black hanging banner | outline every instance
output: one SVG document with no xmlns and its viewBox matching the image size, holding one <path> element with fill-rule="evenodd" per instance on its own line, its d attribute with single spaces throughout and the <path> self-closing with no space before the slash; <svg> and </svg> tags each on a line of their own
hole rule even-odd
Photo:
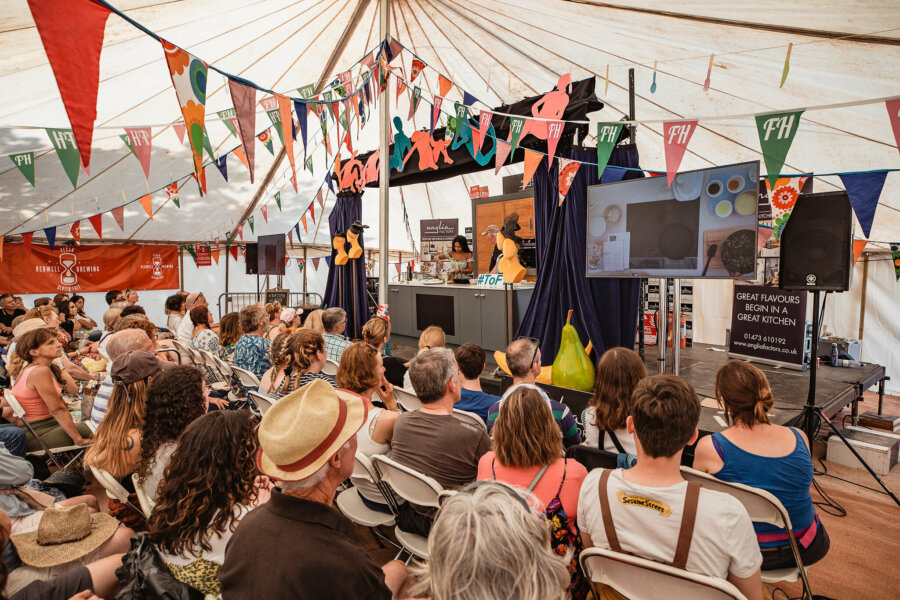
<svg viewBox="0 0 900 600">
<path fill-rule="evenodd" d="M 808 367 L 806 359 L 806 293 L 781 290 L 777 288 L 751 285 L 735 285 L 734 290 L 729 357 L 742 358 L 804 370 Z"/>
</svg>

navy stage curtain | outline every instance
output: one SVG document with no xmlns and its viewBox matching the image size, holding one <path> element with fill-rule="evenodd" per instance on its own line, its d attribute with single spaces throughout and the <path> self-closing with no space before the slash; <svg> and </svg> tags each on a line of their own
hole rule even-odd
<svg viewBox="0 0 900 600">
<path fill-rule="evenodd" d="M 326 289 L 324 296 L 323 307 L 342 307 L 347 313 L 347 322 L 345 334 L 349 339 L 361 339 L 363 326 L 367 320 L 368 308 L 368 299 L 366 287 L 365 262 L 365 253 L 359 258 L 351 260 L 343 266 L 337 266 L 335 262 L 336 250 L 332 249 Z M 355 220 L 361 220 L 361 193 L 354 194 L 342 192 L 337 195 L 336 203 L 329 216 L 330 244 L 336 232 L 346 232 Z M 359 245 L 364 248 L 363 235 L 359 236 Z M 349 242 L 346 247 L 349 252 Z"/>
<path fill-rule="evenodd" d="M 544 364 L 552 364 L 559 347 L 561 333 L 568 310 L 574 309 L 572 320 L 584 345 L 592 340 L 596 359 L 608 348 L 619 346 L 633 348 L 638 318 L 639 279 L 586 278 L 587 187 L 599 183 L 596 165 L 581 165 L 562 207 L 558 202 L 558 162 L 548 172 L 545 158 L 533 178 L 538 262 L 536 287 L 516 335 L 541 339 L 541 352 Z M 639 168 L 639 159 L 636 147 L 615 148 L 603 174 L 602 183 L 644 177 L 642 171 L 627 171 L 614 166 Z M 567 157 L 578 160 L 596 162 L 596 153 L 592 151 L 572 150 Z"/>
</svg>

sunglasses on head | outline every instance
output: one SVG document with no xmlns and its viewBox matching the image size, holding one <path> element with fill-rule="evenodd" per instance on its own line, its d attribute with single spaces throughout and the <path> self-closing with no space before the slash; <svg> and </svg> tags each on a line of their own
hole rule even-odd
<svg viewBox="0 0 900 600">
<path fill-rule="evenodd" d="M 541 344 L 541 340 L 537 338 L 526 336 L 520 336 L 515 339 L 518 340 L 528 340 L 534 343 L 535 349 L 531 359 L 530 364 L 534 364 L 537 357 L 538 352 L 540 349 Z"/>
</svg>

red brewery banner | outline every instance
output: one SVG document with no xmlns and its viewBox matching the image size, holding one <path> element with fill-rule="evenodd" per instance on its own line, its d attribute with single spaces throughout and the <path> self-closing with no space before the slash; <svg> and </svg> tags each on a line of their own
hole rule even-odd
<svg viewBox="0 0 900 600">
<path fill-rule="evenodd" d="M 179 288 L 178 252 L 177 246 L 150 245 L 57 246 L 53 252 L 47 245 L 32 244 L 30 253 L 22 244 L 6 244 L 0 264 L 0 290 L 22 294 L 63 292 L 67 293 L 104 292 L 113 289 L 163 290 Z"/>
</svg>

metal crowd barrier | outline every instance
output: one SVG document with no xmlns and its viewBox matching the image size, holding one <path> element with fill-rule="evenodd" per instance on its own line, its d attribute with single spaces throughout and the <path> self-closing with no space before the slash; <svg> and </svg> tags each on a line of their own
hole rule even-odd
<svg viewBox="0 0 900 600">
<path fill-rule="evenodd" d="M 218 301 L 219 318 L 231 312 L 239 312 L 243 307 L 258 303 L 265 303 L 265 292 L 230 292 L 220 294 Z M 318 293 L 313 292 L 301 293 L 290 292 L 287 306 L 300 310 L 308 310 L 321 307 L 323 302 L 322 296 Z"/>
</svg>

